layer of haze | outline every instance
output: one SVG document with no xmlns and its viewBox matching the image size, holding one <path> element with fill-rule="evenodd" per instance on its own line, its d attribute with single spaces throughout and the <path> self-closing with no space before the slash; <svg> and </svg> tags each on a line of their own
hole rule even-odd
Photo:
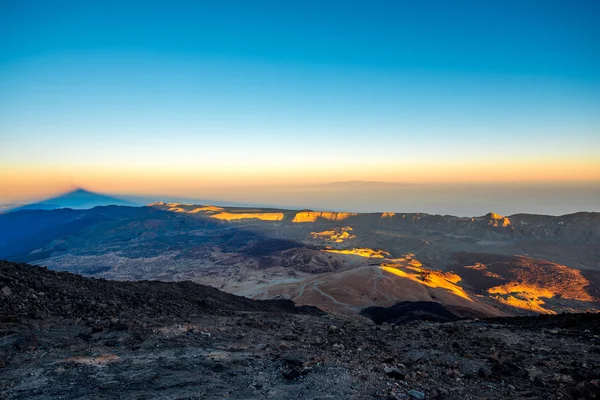
<svg viewBox="0 0 600 400">
<path fill-rule="evenodd" d="M 112 194 L 202 199 L 315 208 L 436 212 L 472 215 L 498 202 L 494 210 L 560 213 L 581 210 L 599 211 L 600 155 L 600 25 L 596 23 L 600 8 L 597 1 L 353 1 L 283 1 L 115 2 L 3 0 L 0 4 L 0 202 L 22 202 L 46 197 L 76 185 Z M 405 182 L 428 190 L 383 191 L 359 185 L 353 192 L 312 190 L 331 181 Z"/>
</svg>

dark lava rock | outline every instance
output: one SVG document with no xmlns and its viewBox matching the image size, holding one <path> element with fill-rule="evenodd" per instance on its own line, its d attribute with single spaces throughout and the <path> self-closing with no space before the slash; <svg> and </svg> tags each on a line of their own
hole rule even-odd
<svg viewBox="0 0 600 400">
<path fill-rule="evenodd" d="M 401 380 L 405 380 L 406 377 L 404 373 L 397 368 L 393 367 L 384 367 L 384 372 L 389 376 L 395 379 Z"/>
<path fill-rule="evenodd" d="M 37 349 L 38 341 L 38 337 L 34 334 L 28 334 L 26 335 L 21 335 L 14 341 L 13 346 L 16 350 L 23 351 L 32 351 Z"/>
<path fill-rule="evenodd" d="M 407 394 L 412 398 L 416 400 L 424 400 L 425 398 L 425 394 L 422 392 L 415 390 L 410 390 Z"/>
<path fill-rule="evenodd" d="M 128 325 L 122 322 L 117 322 L 113 324 L 111 324 L 111 329 L 117 331 L 125 331 L 129 329 Z"/>
<path fill-rule="evenodd" d="M 369 307 L 362 310 L 360 314 L 373 320 L 378 325 L 385 323 L 398 325 L 417 320 L 444 322 L 457 320 L 459 317 L 452 313 L 439 303 L 422 301 L 412 302 L 404 301 L 406 302 L 400 302 L 390 307 Z"/>
<path fill-rule="evenodd" d="M 297 313 L 314 315 L 319 312 L 313 307 L 296 308 L 292 300 L 255 300 L 222 292 L 215 288 L 190 282 L 128 281 L 108 281 L 101 279 L 88 279 L 72 273 L 51 271 L 44 267 L 0 261 L 0 286 L 4 294 L 11 293 L 0 302 L 0 316 L 28 316 L 42 313 L 48 317 L 81 318 L 90 317 L 97 319 L 116 317 L 130 321 L 164 316 L 184 318 L 209 313 L 222 314 L 233 311 L 267 311 Z M 34 286 L 36 291 L 45 293 L 43 302 L 29 295 Z M 128 328 L 122 325 L 115 325 L 112 329 L 123 330 Z M 93 326 L 94 332 L 99 332 L 100 327 Z"/>
<path fill-rule="evenodd" d="M 284 360 L 288 365 L 293 366 L 301 366 L 303 365 L 305 361 L 301 358 L 296 356 L 291 355 L 285 357 Z"/>
<path fill-rule="evenodd" d="M 9 287 L 10 297 L 0 297 L 0 358 L 7 363 L 0 371 L 0 399 L 61 398 L 66 400 L 88 398 L 108 399 L 175 398 L 236 399 L 271 398 L 283 400 L 304 398 L 337 400 L 378 398 L 421 400 L 425 398 L 446 399 L 600 399 L 600 336 L 594 334 L 593 329 L 600 316 L 578 314 L 504 319 L 497 323 L 481 320 L 462 320 L 444 323 L 416 321 L 402 326 L 374 326 L 363 318 L 302 315 L 288 302 L 259 302 L 222 293 L 215 289 L 189 283 L 125 282 L 90 279 L 21 264 L 0 262 L 0 288 Z M 27 319 L 31 312 L 47 310 L 44 320 Z M 99 323 L 104 327 L 103 333 L 92 335 L 91 328 Z M 297 340 L 281 340 L 294 336 Z"/>
<path fill-rule="evenodd" d="M 77 338 L 82 340 L 86 342 L 87 342 L 91 341 L 92 337 L 93 336 L 89 333 L 79 333 L 77 336 Z"/>
<path fill-rule="evenodd" d="M 490 323 L 511 325 L 527 329 L 536 329 L 545 328 L 549 329 L 556 328 L 560 328 L 570 330 L 586 330 L 591 333 L 600 334 L 600 313 L 581 313 L 579 314 L 539 315 L 535 316 L 519 317 L 502 317 L 486 319 Z"/>
<path fill-rule="evenodd" d="M 291 369 L 287 369 L 283 370 L 282 374 L 285 379 L 292 380 L 298 378 L 301 374 L 301 372 L 296 368 L 289 368 Z"/>
</svg>

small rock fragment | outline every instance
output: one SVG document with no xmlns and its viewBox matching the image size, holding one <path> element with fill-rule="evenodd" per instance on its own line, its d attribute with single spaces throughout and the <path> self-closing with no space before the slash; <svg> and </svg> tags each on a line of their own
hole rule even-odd
<svg viewBox="0 0 600 400">
<path fill-rule="evenodd" d="M 284 361 L 288 364 L 292 366 L 301 366 L 304 364 L 304 360 L 299 357 L 291 355 L 289 355 L 284 358 Z"/>
<path fill-rule="evenodd" d="M 384 372 L 389 376 L 395 379 L 404 380 L 405 380 L 406 377 L 404 373 L 397 368 L 393 367 L 384 367 Z"/>
<path fill-rule="evenodd" d="M 412 398 L 418 400 L 424 400 L 425 398 L 425 394 L 422 392 L 415 390 L 410 390 L 407 394 Z"/>
<path fill-rule="evenodd" d="M 292 380 L 297 378 L 301 375 L 299 371 L 297 369 L 293 368 L 289 369 L 287 369 L 282 372 L 283 377 L 289 380 Z"/>
</svg>

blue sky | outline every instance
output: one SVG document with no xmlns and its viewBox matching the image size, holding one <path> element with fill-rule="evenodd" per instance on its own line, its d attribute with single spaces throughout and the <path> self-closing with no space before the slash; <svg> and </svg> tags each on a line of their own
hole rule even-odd
<svg viewBox="0 0 600 400">
<path fill-rule="evenodd" d="M 186 180 L 202 184 L 252 182 L 263 184 L 290 182 L 317 182 L 352 179 L 398 181 L 482 180 L 482 169 L 493 180 L 515 181 L 524 170 L 523 179 L 551 180 L 555 172 L 566 171 L 558 180 L 599 180 L 600 138 L 600 3 L 593 1 L 224 1 L 169 2 L 57 1 L 0 0 L 0 152 L 5 190 L 16 193 L 40 186 L 40 178 L 56 186 L 68 182 L 120 191 L 135 180 L 147 182 L 147 192 L 160 186 L 172 191 L 185 186 Z M 163 184 L 165 168 L 182 178 L 177 187 Z M 113 183 L 124 175 L 122 187 Z"/>
</svg>

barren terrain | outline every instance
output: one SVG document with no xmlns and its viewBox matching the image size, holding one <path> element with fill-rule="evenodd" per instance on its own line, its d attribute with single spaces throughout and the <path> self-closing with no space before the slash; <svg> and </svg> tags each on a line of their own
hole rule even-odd
<svg viewBox="0 0 600 400">
<path fill-rule="evenodd" d="M 29 262 L 94 277 L 118 280 L 133 280 L 192 281 L 210 285 L 228 292 L 259 299 L 282 298 L 340 313 L 355 314 L 365 307 L 390 306 L 401 301 L 435 301 L 463 316 L 490 316 L 592 311 L 599 310 L 600 278 L 600 213 L 581 213 L 557 217 L 521 214 L 506 217 L 491 213 L 481 217 L 467 218 L 422 214 L 375 213 L 368 214 L 229 207 L 158 202 L 149 207 L 98 207 L 88 210 L 26 210 L 0 215 L 0 257 L 15 261 Z"/>
<path fill-rule="evenodd" d="M 315 309 L 296 309 L 288 302 L 259 302 L 230 295 L 192 283 L 120 282 L 86 279 L 66 273 L 57 273 L 29 265 L 0 262 L 0 397 L 10 399 L 148 398 L 185 399 L 260 399 L 489 399 L 512 398 L 535 399 L 592 399 L 600 397 L 600 318 L 598 314 L 588 314 L 481 320 L 462 320 L 444 323 L 415 321 L 402 325 L 375 325 L 366 318 L 322 315 Z"/>
</svg>

